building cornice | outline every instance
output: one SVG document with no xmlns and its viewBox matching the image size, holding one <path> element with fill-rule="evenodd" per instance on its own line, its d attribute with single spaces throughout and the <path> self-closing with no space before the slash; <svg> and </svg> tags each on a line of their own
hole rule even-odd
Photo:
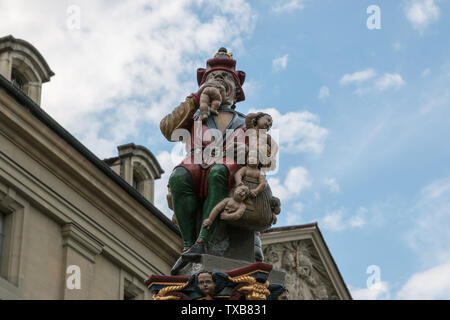
<svg viewBox="0 0 450 320">
<path fill-rule="evenodd" d="M 62 227 L 63 246 L 67 246 L 72 248 L 85 257 L 93 263 L 95 263 L 95 256 L 99 255 L 102 251 L 104 245 L 101 241 L 91 234 L 79 226 L 72 222 L 68 223 Z"/>
</svg>

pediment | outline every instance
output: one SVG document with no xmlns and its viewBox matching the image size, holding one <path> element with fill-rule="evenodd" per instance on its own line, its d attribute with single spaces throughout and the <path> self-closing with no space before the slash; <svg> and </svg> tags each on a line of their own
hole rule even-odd
<svg viewBox="0 0 450 320">
<path fill-rule="evenodd" d="M 272 264 L 275 269 L 286 273 L 284 284 L 289 291 L 289 300 L 343 300 L 352 299 L 343 279 L 319 229 L 317 223 L 290 227 L 274 228 L 266 231 L 262 233 L 261 237 L 265 259 L 264 262 Z"/>
</svg>

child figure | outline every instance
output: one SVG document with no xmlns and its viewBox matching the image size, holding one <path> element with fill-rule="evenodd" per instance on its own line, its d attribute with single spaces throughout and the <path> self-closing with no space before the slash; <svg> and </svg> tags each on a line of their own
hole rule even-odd
<svg viewBox="0 0 450 320">
<path fill-rule="evenodd" d="M 218 115 L 218 110 L 226 94 L 225 89 L 223 85 L 216 81 L 212 81 L 208 83 L 209 87 L 205 88 L 205 90 L 201 93 L 206 93 L 201 95 L 199 106 L 199 108 L 201 115 L 201 121 L 207 120 L 208 116 L 208 111 L 215 115 Z M 211 90 L 210 86 L 212 86 L 220 90 L 220 94 L 219 96 L 215 90 Z M 208 107 L 210 104 L 210 108 Z"/>
<path fill-rule="evenodd" d="M 234 178 L 237 186 L 244 185 L 243 180 L 247 183 L 244 184 L 250 189 L 250 195 L 255 198 L 265 189 L 267 185 L 266 180 L 264 173 L 260 170 L 260 166 L 258 157 L 258 153 L 254 152 L 249 152 L 247 159 L 247 164 L 236 172 Z"/>
<path fill-rule="evenodd" d="M 273 216 L 272 224 L 276 224 L 277 222 L 277 215 L 279 215 L 281 211 L 281 204 L 280 199 L 274 196 L 272 196 L 270 204 Z"/>
<path fill-rule="evenodd" d="M 208 218 L 203 221 L 202 227 L 208 229 L 219 214 L 222 220 L 227 220 L 232 221 L 237 220 L 242 217 L 246 209 L 246 206 L 244 202 L 247 196 L 249 191 L 248 187 L 241 185 L 234 190 L 233 197 L 226 198 L 217 204 L 213 209 L 210 214 Z"/>
<path fill-rule="evenodd" d="M 272 118 L 269 114 L 261 112 L 256 113 L 251 113 L 246 116 L 245 122 L 247 130 L 254 129 L 255 131 L 254 133 L 256 137 L 257 149 L 262 152 L 263 155 L 269 157 L 276 154 L 278 150 L 278 146 L 269 134 L 267 134 L 267 130 L 268 132 L 272 126 L 273 122 Z M 264 167 L 269 167 L 275 165 L 270 162 L 268 163 L 264 163 Z"/>
<path fill-rule="evenodd" d="M 269 185 L 267 184 L 265 175 L 261 164 L 258 159 L 259 153 L 253 150 L 248 152 L 247 157 L 246 166 L 239 169 L 234 176 L 236 186 L 246 186 L 249 190 L 250 197 L 245 201 L 247 206 L 246 211 L 252 214 L 246 215 L 242 218 L 242 222 L 254 220 L 251 222 L 267 226 L 271 225 L 273 221 L 273 214 L 270 204 L 271 206 L 272 193 Z"/>
<path fill-rule="evenodd" d="M 249 113 L 246 117 L 245 122 L 247 130 L 248 129 L 256 129 L 258 134 L 260 130 L 264 130 L 269 131 L 272 126 L 272 118 L 269 114 L 261 112 L 257 112 L 259 113 Z"/>
</svg>

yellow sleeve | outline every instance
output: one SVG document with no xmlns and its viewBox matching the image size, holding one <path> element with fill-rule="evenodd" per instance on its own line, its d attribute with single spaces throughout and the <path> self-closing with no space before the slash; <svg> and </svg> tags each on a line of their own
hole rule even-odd
<svg viewBox="0 0 450 320">
<path fill-rule="evenodd" d="M 172 141 L 171 138 L 173 132 L 177 129 L 183 128 L 188 129 L 192 126 L 193 116 L 197 109 L 193 99 L 188 97 L 185 102 L 182 103 L 177 107 L 169 114 L 162 119 L 160 123 L 160 130 L 167 140 Z"/>
</svg>

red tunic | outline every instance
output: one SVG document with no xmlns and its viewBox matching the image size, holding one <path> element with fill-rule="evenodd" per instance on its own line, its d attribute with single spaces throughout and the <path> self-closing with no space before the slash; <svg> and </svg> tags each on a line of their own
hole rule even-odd
<svg viewBox="0 0 450 320">
<path fill-rule="evenodd" d="M 192 175 L 194 192 L 202 199 L 207 197 L 208 177 L 210 171 L 213 166 L 217 164 L 222 164 L 228 169 L 229 177 L 229 181 L 228 185 L 229 191 L 233 187 L 234 181 L 234 175 L 240 167 L 233 158 L 227 157 L 213 160 L 201 157 L 202 163 L 195 163 L 195 152 L 199 153 L 203 153 L 203 149 L 210 145 L 214 145 L 214 139 L 209 129 L 219 129 L 214 116 L 210 116 L 203 124 L 199 119 L 198 111 L 193 118 L 194 122 L 190 131 L 191 135 L 191 139 L 190 143 L 186 143 L 186 148 L 188 155 L 177 167 L 183 167 Z M 233 130 L 233 133 L 227 137 L 223 135 L 222 149 L 224 152 L 236 141 L 245 143 L 245 119 L 242 114 L 232 111 L 235 115 L 226 129 Z M 227 111 L 219 111 L 222 112 L 229 112 Z"/>
</svg>

